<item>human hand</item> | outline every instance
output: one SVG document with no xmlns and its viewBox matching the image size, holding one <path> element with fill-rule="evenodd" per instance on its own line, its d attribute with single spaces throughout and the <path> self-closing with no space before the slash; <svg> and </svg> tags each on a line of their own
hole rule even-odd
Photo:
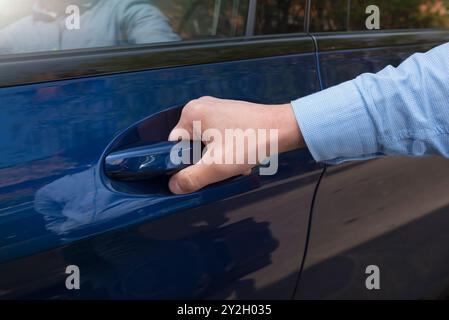
<svg viewBox="0 0 449 320">
<path fill-rule="evenodd" d="M 199 162 L 182 170 L 171 177 L 169 184 L 170 190 L 176 194 L 182 194 L 194 192 L 210 184 L 238 175 L 249 174 L 256 164 L 248 160 L 255 159 L 259 162 L 263 161 L 259 155 L 260 148 L 266 148 L 269 157 L 273 152 L 270 148 L 275 138 L 279 153 L 295 149 L 304 146 L 304 141 L 300 132 L 294 113 L 290 104 L 280 105 L 265 105 L 233 100 L 227 100 L 210 97 L 204 97 L 191 101 L 184 107 L 180 120 L 169 136 L 169 141 L 177 141 L 187 132 L 190 137 L 199 137 L 208 148 Z M 244 131 L 249 130 L 262 130 L 267 131 L 271 129 L 277 130 L 277 136 L 257 134 L 256 143 L 250 143 L 247 137 L 245 137 L 245 148 L 237 148 L 235 143 L 227 144 L 225 139 L 216 139 L 218 134 L 225 138 L 227 129 Z M 230 164 L 224 160 L 226 154 L 232 154 L 235 161 L 239 156 L 244 162 L 234 161 Z M 223 161 L 219 163 L 213 163 L 212 158 L 217 156 L 218 153 L 223 157 Z M 200 133 L 194 124 L 195 120 L 201 123 Z M 209 148 L 213 143 L 213 148 Z"/>
</svg>

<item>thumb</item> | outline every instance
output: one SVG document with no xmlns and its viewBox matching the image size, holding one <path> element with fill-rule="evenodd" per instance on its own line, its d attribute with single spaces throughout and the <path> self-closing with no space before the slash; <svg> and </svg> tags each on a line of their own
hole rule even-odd
<svg viewBox="0 0 449 320">
<path fill-rule="evenodd" d="M 177 194 L 182 194 L 191 193 L 196 191 L 211 183 L 215 182 L 211 173 L 210 167 L 213 166 L 204 163 L 200 160 L 199 162 L 182 170 L 171 177 L 169 183 L 169 188 L 172 193 Z"/>
<path fill-rule="evenodd" d="M 208 185 L 227 179 L 236 175 L 240 174 L 238 167 L 231 165 L 211 163 L 205 163 L 204 157 L 197 163 L 184 169 L 172 176 L 169 182 L 169 188 L 173 194 L 182 194 L 191 193 L 199 190 Z"/>
</svg>

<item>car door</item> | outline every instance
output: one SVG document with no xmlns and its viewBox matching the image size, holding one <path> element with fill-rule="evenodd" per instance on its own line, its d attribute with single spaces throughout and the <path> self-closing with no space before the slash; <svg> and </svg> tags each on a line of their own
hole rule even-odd
<svg viewBox="0 0 449 320">
<path fill-rule="evenodd" d="M 283 103 L 319 90 L 314 43 L 304 32 L 306 1 L 268 3 L 253 1 L 153 1 L 153 6 L 143 1 L 113 1 L 117 7 L 104 5 L 104 0 L 88 2 L 88 6 L 79 8 L 81 15 L 79 29 L 64 30 L 64 19 L 73 24 L 77 16 L 62 16 L 58 26 L 39 20 L 46 11 L 36 11 L 43 2 L 27 1 L 14 10 L 10 0 L 1 25 L 0 46 L 8 50 L 0 54 L 0 134 L 0 298 L 93 298 L 116 299 L 233 298 L 290 298 L 293 294 L 305 246 L 310 208 L 315 186 L 323 168 L 315 163 L 306 149 L 280 155 L 277 175 L 261 176 L 256 173 L 217 184 L 190 195 L 176 196 L 169 192 L 166 177 L 135 181 L 119 181 L 105 175 L 104 160 L 111 152 L 151 141 L 164 141 L 179 117 L 179 110 L 190 100 L 205 95 L 267 103 Z M 128 40 L 149 31 L 141 23 L 150 17 L 160 19 L 154 30 L 171 34 L 164 42 Z M 58 34 L 49 51 L 46 37 L 31 41 L 30 34 L 39 26 Z M 105 38 L 115 33 L 104 26 L 118 24 L 121 38 L 112 45 Z M 123 29 L 138 23 L 141 28 L 123 36 Z M 132 20 L 136 14 L 149 11 L 139 22 Z"/>
<path fill-rule="evenodd" d="M 382 298 L 413 299 L 446 296 L 448 287 L 449 241 L 447 230 L 449 226 L 449 161 L 435 157 L 411 159 L 395 157 L 368 161 L 354 162 L 328 167 L 317 193 L 309 246 L 297 297 L 306 299 L 325 298 L 378 299 Z M 364 72 L 376 72 L 390 64 L 395 66 L 415 52 L 424 52 L 449 40 L 448 25 L 448 3 L 443 1 L 334 1 L 314 0 L 312 4 L 311 32 L 318 42 L 321 77 L 326 88 L 353 78 Z M 366 10 L 369 5 L 375 5 L 380 11 L 380 30 L 366 31 L 365 21 L 373 15 L 373 8 Z"/>
</svg>

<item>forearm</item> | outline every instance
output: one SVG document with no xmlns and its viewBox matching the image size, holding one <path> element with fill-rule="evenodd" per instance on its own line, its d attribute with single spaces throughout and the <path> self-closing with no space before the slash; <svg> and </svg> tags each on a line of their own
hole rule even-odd
<svg viewBox="0 0 449 320">
<path fill-rule="evenodd" d="M 366 159 L 386 155 L 397 155 L 418 156 L 438 154 L 449 157 L 449 43 L 423 54 L 415 54 L 397 68 L 388 67 L 377 74 L 364 74 L 353 80 L 301 99 L 292 102 L 293 109 L 304 139 L 312 154 L 317 161 L 337 163 L 349 160 Z"/>
</svg>

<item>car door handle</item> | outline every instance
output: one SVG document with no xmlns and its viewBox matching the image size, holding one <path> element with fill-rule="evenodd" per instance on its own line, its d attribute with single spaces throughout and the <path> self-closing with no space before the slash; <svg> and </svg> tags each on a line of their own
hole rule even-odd
<svg viewBox="0 0 449 320">
<path fill-rule="evenodd" d="M 170 133 L 179 121 L 183 106 L 176 106 L 152 115 L 126 128 L 114 138 L 106 148 L 101 157 L 100 162 L 101 181 L 111 189 L 126 194 L 144 196 L 153 199 L 158 197 L 173 196 L 169 191 L 167 177 L 195 163 L 198 157 L 195 148 L 197 142 L 201 148 L 201 154 L 205 147 L 200 141 L 192 141 L 180 144 L 173 142 L 167 141 Z M 201 200 L 194 200 L 205 203 L 244 193 L 259 187 L 261 183 L 259 175 L 253 174 L 248 176 L 237 176 L 209 186 L 201 190 L 197 194 L 201 195 Z M 188 153 L 191 161 L 187 165 L 184 161 L 178 164 L 174 163 L 170 156 L 172 149 L 178 145 L 178 155 Z"/>
<path fill-rule="evenodd" d="M 104 165 L 105 173 L 110 179 L 131 181 L 136 180 L 144 180 L 154 178 L 160 176 L 173 174 L 193 164 L 193 152 L 195 142 L 179 143 L 177 142 L 163 141 L 125 149 L 113 152 L 106 156 Z M 172 152 L 177 155 L 180 159 L 184 159 L 189 161 L 173 161 L 172 156 Z"/>
</svg>

